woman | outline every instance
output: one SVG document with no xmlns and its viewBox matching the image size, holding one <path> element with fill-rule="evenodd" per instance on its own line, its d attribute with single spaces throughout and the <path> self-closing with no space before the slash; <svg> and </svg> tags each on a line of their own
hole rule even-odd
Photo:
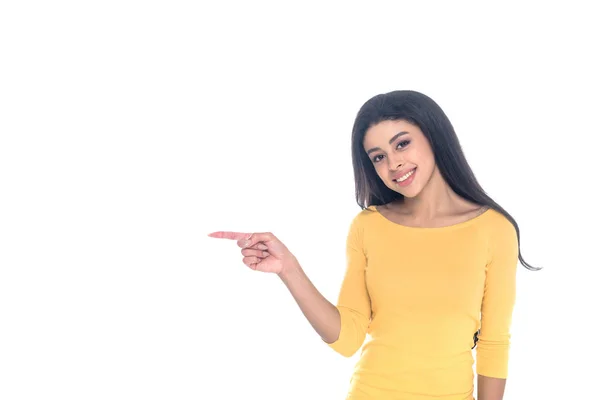
<svg viewBox="0 0 600 400">
<path fill-rule="evenodd" d="M 397 91 L 373 97 L 363 105 L 356 118 L 352 135 L 352 150 L 357 202 L 362 209 L 351 222 L 347 238 L 346 270 L 336 306 L 324 298 L 304 273 L 297 259 L 273 233 L 214 232 L 208 236 L 237 240 L 246 265 L 255 270 L 278 274 L 297 302 L 305 316 L 326 344 L 344 356 L 350 357 L 363 347 L 352 378 L 347 399 L 403 399 L 474 400 L 473 348 L 477 345 L 478 400 L 502 400 L 507 376 L 511 321 L 515 297 L 516 268 L 518 260 L 528 269 L 538 270 L 525 262 L 521 256 L 518 224 L 506 211 L 488 196 L 478 183 L 466 160 L 452 125 L 443 111 L 431 98 L 414 91 Z"/>
</svg>

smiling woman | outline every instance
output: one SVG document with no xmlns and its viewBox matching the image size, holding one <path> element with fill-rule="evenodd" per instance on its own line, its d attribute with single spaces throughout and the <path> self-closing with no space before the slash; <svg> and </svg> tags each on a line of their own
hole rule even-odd
<svg viewBox="0 0 600 400">
<path fill-rule="evenodd" d="M 538 270 L 521 259 L 519 228 L 510 214 L 488 196 L 479 184 L 466 160 L 453 127 L 441 108 L 426 95 L 412 91 L 397 91 L 372 97 L 359 111 L 352 132 L 352 152 L 357 202 L 361 209 L 351 222 L 346 240 L 346 269 L 336 305 L 324 298 L 311 282 L 290 250 L 273 233 L 214 232 L 209 236 L 236 240 L 244 256 L 244 263 L 254 270 L 278 274 L 315 330 L 329 347 L 348 358 L 363 347 L 352 377 L 347 399 L 474 400 L 474 375 L 472 367 L 475 362 L 478 376 L 478 400 L 502 400 L 507 379 L 512 316 L 516 293 L 516 267 L 519 260 L 529 270 Z M 472 357 L 472 348 L 477 348 L 477 361 Z"/>
</svg>

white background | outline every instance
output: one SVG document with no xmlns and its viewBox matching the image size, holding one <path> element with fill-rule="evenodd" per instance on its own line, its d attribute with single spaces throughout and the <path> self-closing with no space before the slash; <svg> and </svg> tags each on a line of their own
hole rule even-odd
<svg viewBox="0 0 600 400">
<path fill-rule="evenodd" d="M 350 154 L 350 131 L 356 111 L 372 95 L 398 89 L 420 90 L 438 102 L 453 122 L 468 159 L 483 187 L 518 220 L 525 260 L 545 270 L 533 273 L 520 266 L 509 375 L 505 399 L 597 398 L 598 357 L 598 222 L 597 194 L 599 62 L 597 56 L 600 30 L 591 7 L 576 3 L 484 6 L 477 2 L 305 3 L 290 5 L 247 2 L 200 5 L 196 2 L 155 1 L 49 2 L 6 1 L 0 7 L 0 399 L 343 399 L 356 357 L 346 360 L 322 344 L 279 279 L 244 267 L 236 243 L 206 237 L 212 230 L 273 231 L 296 254 L 309 277 L 329 300 L 336 300 L 344 269 L 344 241 L 349 222 L 357 212 Z"/>
</svg>

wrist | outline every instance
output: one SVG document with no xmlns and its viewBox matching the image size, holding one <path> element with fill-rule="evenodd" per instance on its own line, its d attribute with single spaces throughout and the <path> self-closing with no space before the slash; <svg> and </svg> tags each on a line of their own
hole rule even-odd
<svg viewBox="0 0 600 400">
<path fill-rule="evenodd" d="M 279 277 L 285 282 L 287 281 L 301 269 L 300 265 L 296 258 L 292 257 L 288 262 L 283 263 L 282 269 L 281 270 L 278 274 Z"/>
</svg>

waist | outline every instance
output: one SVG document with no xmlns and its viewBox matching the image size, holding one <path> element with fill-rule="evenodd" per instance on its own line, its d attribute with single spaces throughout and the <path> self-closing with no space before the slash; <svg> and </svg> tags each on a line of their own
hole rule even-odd
<svg viewBox="0 0 600 400">
<path fill-rule="evenodd" d="M 429 351 L 420 346 L 410 348 L 410 346 L 393 346 L 377 340 L 370 340 L 363 348 L 360 358 L 355 367 L 352 379 L 351 391 L 352 399 L 359 399 L 361 395 L 379 399 L 434 400 L 471 400 L 473 396 L 474 374 L 473 368 L 474 360 L 471 351 L 446 349 L 446 351 Z"/>
</svg>

